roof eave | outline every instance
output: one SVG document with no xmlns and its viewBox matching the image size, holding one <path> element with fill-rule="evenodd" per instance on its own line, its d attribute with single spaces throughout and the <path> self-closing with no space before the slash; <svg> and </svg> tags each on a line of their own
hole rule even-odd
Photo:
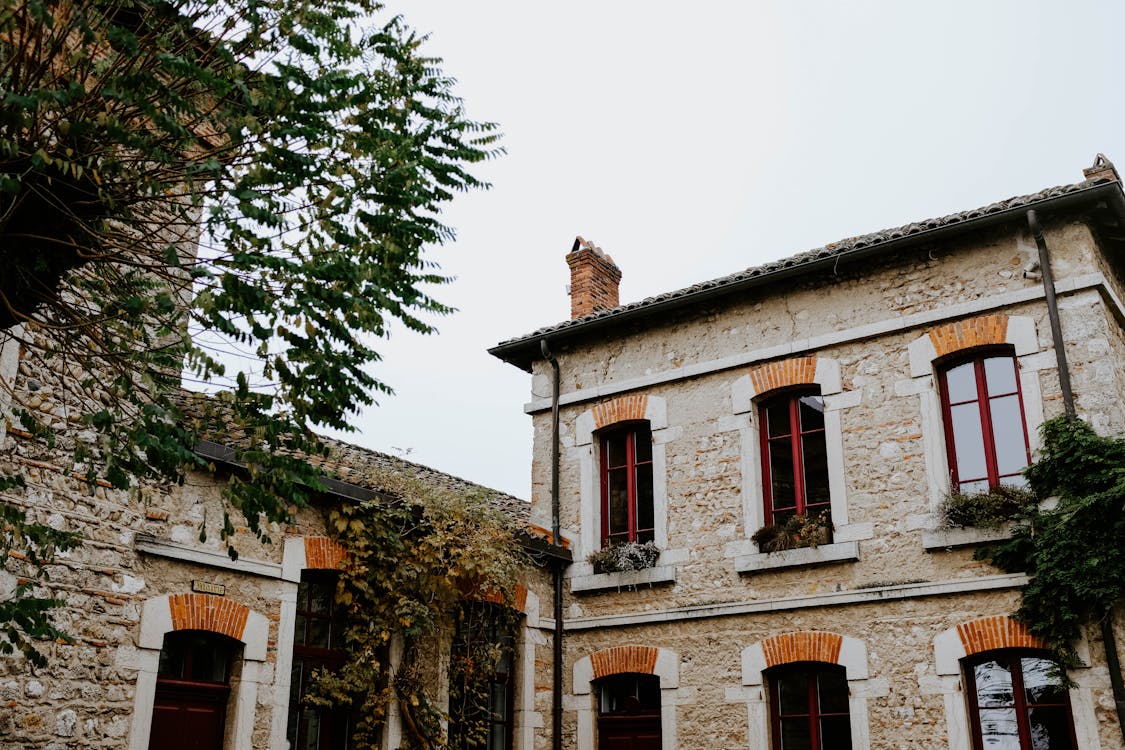
<svg viewBox="0 0 1125 750">
<path fill-rule="evenodd" d="M 532 372 L 532 363 L 540 358 L 540 342 L 549 339 L 553 344 L 632 322 L 638 322 L 767 284 L 807 275 L 851 261 L 899 251 L 1004 224 L 1022 218 L 1032 209 L 1045 216 L 1083 204 L 1104 200 L 1112 206 L 1119 218 L 1125 219 L 1125 199 L 1119 181 L 1107 181 L 1061 195 L 1053 196 L 904 236 L 875 242 L 869 245 L 707 288 L 689 292 L 671 299 L 660 300 L 641 307 L 608 311 L 603 315 L 559 330 L 539 332 L 489 348 L 487 353 L 528 372 Z"/>
</svg>

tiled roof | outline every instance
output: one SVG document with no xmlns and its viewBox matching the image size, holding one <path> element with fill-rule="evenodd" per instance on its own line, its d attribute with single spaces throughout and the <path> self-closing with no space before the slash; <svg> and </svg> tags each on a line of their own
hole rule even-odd
<svg viewBox="0 0 1125 750">
<path fill-rule="evenodd" d="M 530 517 L 530 504 L 516 497 L 404 459 L 330 438 L 322 438 L 329 449 L 328 457 L 310 457 L 309 461 L 323 470 L 328 477 L 375 492 L 383 492 L 388 489 L 381 486 L 377 477 L 388 472 L 408 476 L 425 483 L 457 492 L 480 495 L 486 498 L 491 506 L 521 524 L 528 524 Z M 175 398 L 178 407 L 203 439 L 230 449 L 235 452 L 248 445 L 249 440 L 244 431 L 237 426 L 223 403 L 206 394 L 181 390 Z"/>
<path fill-rule="evenodd" d="M 541 328 L 529 334 L 501 342 L 495 349 L 579 327 L 594 321 L 613 318 L 660 304 L 686 300 L 699 293 L 734 285 L 782 271 L 795 270 L 852 252 L 911 237 L 935 230 L 952 228 L 962 224 L 1067 195 L 1081 192 L 1095 186 L 1115 182 L 1111 179 L 1098 177 L 1078 183 L 1049 188 L 1032 194 L 1013 197 L 981 207 L 849 238 L 729 275 L 619 306 Z"/>
</svg>

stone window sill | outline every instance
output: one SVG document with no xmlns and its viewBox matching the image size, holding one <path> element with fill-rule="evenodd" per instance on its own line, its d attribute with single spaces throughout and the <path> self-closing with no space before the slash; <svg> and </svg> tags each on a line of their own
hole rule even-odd
<svg viewBox="0 0 1125 750">
<path fill-rule="evenodd" d="M 855 561 L 859 559 L 859 548 L 856 540 L 820 545 L 816 547 L 801 548 L 769 553 L 756 553 L 737 556 L 734 561 L 736 571 L 740 573 L 752 573 L 767 570 Z"/>
<path fill-rule="evenodd" d="M 607 590 L 675 583 L 675 567 L 671 565 L 663 565 L 636 571 L 616 572 L 584 575 L 571 578 L 570 587 L 572 593 L 590 593 Z"/>
<path fill-rule="evenodd" d="M 1012 524 L 1005 524 L 997 528 L 973 528 L 969 527 L 927 530 L 923 532 L 922 545 L 928 551 L 936 551 L 1005 540 L 1011 538 L 1012 532 Z"/>
</svg>

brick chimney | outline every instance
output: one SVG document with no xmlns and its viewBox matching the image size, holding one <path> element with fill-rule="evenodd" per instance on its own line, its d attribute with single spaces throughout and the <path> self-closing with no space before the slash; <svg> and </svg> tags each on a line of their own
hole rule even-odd
<svg viewBox="0 0 1125 750">
<path fill-rule="evenodd" d="M 1084 177 L 1088 181 L 1102 178 L 1112 180 L 1120 181 L 1120 177 L 1111 161 L 1100 152 L 1096 157 L 1093 165 L 1083 170 Z"/>
<path fill-rule="evenodd" d="M 571 297 L 572 319 L 600 310 L 610 309 L 619 306 L 619 284 L 622 274 L 611 258 L 598 247 L 579 236 L 575 241 L 571 252 L 565 257 L 571 272 L 571 280 L 569 292 Z"/>
</svg>

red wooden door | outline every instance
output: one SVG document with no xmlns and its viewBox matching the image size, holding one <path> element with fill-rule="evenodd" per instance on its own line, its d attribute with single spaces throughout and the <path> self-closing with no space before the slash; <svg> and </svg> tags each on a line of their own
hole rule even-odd
<svg viewBox="0 0 1125 750">
<path fill-rule="evenodd" d="M 600 716 L 598 723 L 598 750 L 661 750 L 661 730 L 660 715 L 653 716 L 619 717 Z"/>
<path fill-rule="evenodd" d="M 230 691 L 230 686 L 196 685 L 160 681 L 157 686 L 149 745 L 150 750 L 222 750 L 226 706 Z"/>
<path fill-rule="evenodd" d="M 161 653 L 150 734 L 149 750 L 222 750 L 223 746 L 226 712 L 231 690 L 229 685 L 232 659 L 239 644 L 232 639 L 213 633 L 189 630 L 166 634 Z"/>
</svg>

